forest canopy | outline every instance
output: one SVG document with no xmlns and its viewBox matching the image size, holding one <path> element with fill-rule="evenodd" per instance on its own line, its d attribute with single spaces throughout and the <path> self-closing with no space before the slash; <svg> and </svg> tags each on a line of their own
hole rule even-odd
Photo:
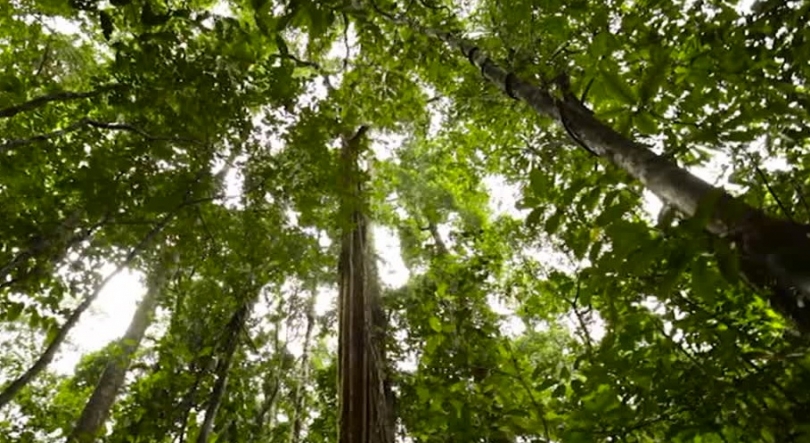
<svg viewBox="0 0 810 443">
<path fill-rule="evenodd" d="M 810 117 L 810 3 L 798 1 L 542 0 L 0 0 L 0 411 L 0 442 L 394 443 L 810 442 Z M 89 350 L 76 330 L 98 318 L 99 299 L 113 288 L 106 311 L 122 324 L 122 334 L 93 330 L 107 344 Z M 55 366 L 72 358 L 79 363 L 66 371 Z"/>
</svg>

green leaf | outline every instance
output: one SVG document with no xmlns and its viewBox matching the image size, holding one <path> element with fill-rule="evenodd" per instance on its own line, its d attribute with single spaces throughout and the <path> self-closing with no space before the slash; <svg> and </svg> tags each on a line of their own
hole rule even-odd
<svg viewBox="0 0 810 443">
<path fill-rule="evenodd" d="M 654 56 L 651 65 L 645 69 L 642 80 L 638 86 L 638 90 L 639 104 L 644 107 L 658 92 L 667 79 L 667 71 L 670 65 L 670 59 L 667 51 L 663 50 L 653 51 Z"/>
<path fill-rule="evenodd" d="M 548 176 L 541 170 L 536 168 L 531 171 L 529 176 L 531 189 L 537 197 L 538 196 L 546 195 L 548 191 L 551 187 Z"/>
<path fill-rule="evenodd" d="M 6 309 L 6 321 L 15 321 L 19 318 L 23 311 L 26 306 L 22 303 L 16 302 L 12 302 Z"/>
<path fill-rule="evenodd" d="M 628 105 L 636 105 L 637 99 L 633 91 L 624 78 L 617 75 L 614 71 L 606 69 L 600 70 L 600 77 L 612 97 L 615 98 Z"/>
<path fill-rule="evenodd" d="M 610 32 L 604 31 L 598 33 L 593 39 L 591 43 L 590 50 L 591 54 L 596 58 L 608 55 L 613 52 L 613 49 L 615 45 L 615 37 Z"/>
<path fill-rule="evenodd" d="M 527 227 L 532 227 L 536 226 L 544 213 L 545 212 L 543 208 L 535 208 L 528 214 L 526 218 L 525 223 Z"/>
<path fill-rule="evenodd" d="M 645 134 L 650 135 L 658 133 L 658 123 L 649 113 L 645 112 L 640 112 L 633 117 L 633 122 L 636 128 L 640 131 Z"/>
<path fill-rule="evenodd" d="M 430 317 L 429 320 L 429 324 L 431 328 L 432 329 L 436 332 L 438 333 L 442 332 L 442 323 L 440 319 L 436 317 Z"/>
<path fill-rule="evenodd" d="M 711 303 L 715 297 L 715 292 L 716 282 L 711 279 L 709 271 L 707 268 L 706 258 L 701 257 L 692 262 L 691 269 L 692 291 L 695 296 L 700 298 L 700 299 Z"/>
<path fill-rule="evenodd" d="M 545 229 L 547 233 L 551 235 L 555 233 L 559 229 L 562 219 L 563 214 L 559 209 L 545 222 Z"/>
<path fill-rule="evenodd" d="M 592 443 L 596 441 L 592 433 L 582 430 L 566 430 L 563 434 L 561 440 L 562 443 Z"/>
</svg>

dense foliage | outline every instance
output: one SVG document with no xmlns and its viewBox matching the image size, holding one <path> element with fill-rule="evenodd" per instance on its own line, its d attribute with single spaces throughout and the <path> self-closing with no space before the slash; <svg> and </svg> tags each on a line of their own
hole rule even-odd
<svg viewBox="0 0 810 443">
<path fill-rule="evenodd" d="M 397 369 L 392 378 L 401 442 L 810 442 L 810 363 L 805 338 L 734 272 L 733 249 L 692 222 L 654 215 L 660 204 L 639 183 L 569 140 L 566 131 L 487 83 L 471 62 L 422 31 L 423 27 L 460 33 L 517 75 L 538 83 L 565 71 L 572 89 L 603 121 L 777 217 L 810 222 L 809 113 L 810 3 L 794 1 L 758 0 L 741 6 L 725 1 L 416 0 L 407 2 L 323 0 L 109 0 L 0 0 L 0 331 L 0 442 L 63 442 L 83 420 L 99 412 L 104 442 L 337 442 L 336 304 L 339 180 L 337 139 L 360 124 L 370 126 L 371 149 L 364 156 L 388 322 L 387 356 Z M 54 357 L 70 352 L 71 329 L 91 311 L 113 268 L 143 274 L 143 300 L 125 337 L 86 355 L 68 375 L 48 367 Z M 118 391 L 110 411 L 95 410 L 93 400 Z M 120 389 L 111 384 L 119 368 Z"/>
</svg>

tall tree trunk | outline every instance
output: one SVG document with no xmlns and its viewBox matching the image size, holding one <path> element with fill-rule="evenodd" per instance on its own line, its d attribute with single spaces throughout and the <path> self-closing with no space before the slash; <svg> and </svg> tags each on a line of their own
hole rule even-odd
<svg viewBox="0 0 810 443">
<path fill-rule="evenodd" d="M 161 294 L 165 287 L 169 270 L 162 268 L 156 271 L 156 276 L 150 283 L 146 294 L 137 307 L 127 331 L 119 341 L 119 348 L 106 366 L 96 387 L 86 405 L 75 427 L 68 438 L 68 442 L 92 443 L 99 435 L 109 415 L 118 393 L 124 383 L 126 374 L 134 354 L 138 349 L 148 327 L 151 323 L 153 313 Z"/>
<path fill-rule="evenodd" d="M 385 357 L 383 347 L 384 322 L 376 273 L 370 248 L 365 211 L 365 204 L 357 161 L 367 127 L 362 127 L 352 136 L 344 136 L 341 157 L 341 169 L 342 175 L 340 221 L 343 233 L 339 266 L 339 382 L 340 417 L 339 443 L 392 443 L 394 439 L 390 400 L 386 387 L 386 378 L 384 372 Z"/>
<path fill-rule="evenodd" d="M 739 254 L 741 275 L 750 283 L 769 294 L 770 302 L 775 309 L 792 321 L 803 334 L 810 334 L 810 226 L 772 217 L 732 196 L 721 188 L 715 187 L 680 167 L 670 158 L 656 154 L 645 146 L 627 138 L 600 121 L 567 90 L 567 79 L 562 77 L 556 82 L 562 93 L 558 96 L 552 94 L 549 89 L 537 87 L 500 67 L 472 42 L 461 38 L 452 33 L 424 27 L 406 18 L 396 17 L 375 7 L 378 13 L 395 23 L 408 26 L 428 36 L 441 41 L 458 51 L 480 70 L 484 78 L 514 99 L 523 101 L 539 114 L 550 118 L 562 126 L 573 140 L 583 147 L 625 171 L 664 201 L 688 218 L 700 212 L 709 214 L 706 227 L 709 232 L 731 242 Z"/>
<path fill-rule="evenodd" d="M 210 355 L 205 357 L 202 363 L 194 370 L 195 376 L 194 382 L 180 403 L 179 408 L 181 419 L 179 425 L 177 440 L 181 443 L 185 443 L 188 428 L 189 420 L 192 410 L 195 405 L 195 399 L 200 385 L 204 377 L 216 370 L 216 359 Z"/>
<path fill-rule="evenodd" d="M 297 386 L 294 394 L 293 403 L 293 409 L 292 426 L 289 443 L 297 443 L 300 441 L 300 436 L 303 421 L 301 409 L 302 409 L 303 388 L 309 377 L 309 349 L 315 322 L 314 307 L 316 292 L 314 289 L 310 298 L 307 302 L 307 314 L 306 312 L 307 323 L 306 328 L 300 361 L 300 369 Z"/>
<path fill-rule="evenodd" d="M 27 371 L 8 385 L 0 394 L 0 409 L 8 404 L 16 394 L 48 366 L 72 329 L 78 322 L 81 316 L 98 297 L 105 286 L 126 267 L 133 262 L 140 253 L 163 229 L 172 219 L 174 213 L 168 215 L 145 236 L 138 245 L 131 249 L 127 256 L 115 270 L 110 274 L 75 308 L 41 355 Z"/>
<path fill-rule="evenodd" d="M 262 387 L 262 391 L 264 398 L 256 415 L 253 422 L 253 435 L 260 440 L 264 435 L 265 429 L 273 427 L 274 409 L 280 388 L 281 380 L 281 376 L 283 369 L 283 361 L 280 361 L 278 365 L 273 372 L 272 378 L 266 379 Z M 279 333 L 281 322 L 280 318 L 275 321 L 274 336 L 274 355 L 278 357 L 281 353 L 281 345 L 279 337 Z"/>
<path fill-rule="evenodd" d="M 204 421 L 197 436 L 196 443 L 207 443 L 212 433 L 218 409 L 225 395 L 228 375 L 234 355 L 238 347 L 240 337 L 251 311 L 252 301 L 241 306 L 232 317 L 226 328 L 227 339 L 222 354 L 221 360 L 218 362 L 216 372 L 216 380 L 206 410 Z"/>
</svg>

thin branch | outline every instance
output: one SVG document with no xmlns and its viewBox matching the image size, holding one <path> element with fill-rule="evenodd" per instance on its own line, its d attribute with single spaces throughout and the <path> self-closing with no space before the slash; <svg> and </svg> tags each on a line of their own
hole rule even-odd
<svg viewBox="0 0 810 443">
<path fill-rule="evenodd" d="M 38 77 L 41 73 L 45 66 L 48 61 L 50 53 L 50 50 L 52 39 L 49 39 L 46 44 L 43 55 L 38 66 L 33 75 L 34 78 Z"/>
<path fill-rule="evenodd" d="M 523 376 L 522 369 L 510 345 L 506 343 L 514 368 L 516 377 L 528 395 L 530 401 L 536 410 L 543 426 L 546 441 L 551 442 L 549 430 L 549 426 L 544 414 L 544 407 L 535 397 L 530 387 Z"/>
<path fill-rule="evenodd" d="M 4 153 L 10 149 L 31 144 L 36 142 L 45 141 L 62 136 L 69 133 L 74 132 L 86 126 L 102 129 L 116 130 L 135 133 L 150 141 L 184 142 L 199 145 L 205 145 L 199 140 L 190 138 L 153 135 L 135 126 L 126 123 L 104 122 L 93 120 L 88 118 L 84 118 L 62 129 L 24 139 L 11 140 L 1 145 L 0 146 L 0 154 Z"/>
<path fill-rule="evenodd" d="M 73 92 L 67 91 L 50 94 L 38 97 L 24 103 L 5 108 L 0 110 L 0 118 L 10 118 L 22 112 L 33 110 L 55 101 L 69 101 L 95 97 L 102 94 L 121 87 L 124 85 L 118 84 L 112 84 L 103 86 L 93 91 L 85 92 Z"/>
<path fill-rule="evenodd" d="M 47 133 L 34 136 L 30 138 L 12 140 L 0 145 L 0 154 L 17 147 L 23 146 L 37 142 L 44 141 L 62 136 L 71 132 L 77 131 L 87 124 L 83 119 L 70 125 L 63 129 Z"/>
<path fill-rule="evenodd" d="M 576 292 L 574 299 L 569 301 L 572 307 L 572 309 L 581 329 L 585 344 L 589 355 L 593 355 L 593 341 L 592 339 L 586 323 L 578 307 L 578 303 L 581 289 L 581 280 L 577 275 Z"/>
<path fill-rule="evenodd" d="M 151 141 L 183 142 L 200 145 L 205 145 L 202 141 L 192 138 L 165 136 L 158 136 L 152 135 L 137 127 L 126 123 L 115 123 L 101 122 L 89 119 L 85 119 L 88 125 L 96 128 L 127 131 L 136 133 Z"/>
</svg>

